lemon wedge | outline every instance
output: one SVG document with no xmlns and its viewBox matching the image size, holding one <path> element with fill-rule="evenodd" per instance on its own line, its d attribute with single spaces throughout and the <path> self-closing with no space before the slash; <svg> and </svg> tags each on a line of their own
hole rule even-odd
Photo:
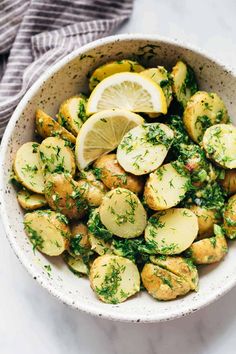
<svg viewBox="0 0 236 354">
<path fill-rule="evenodd" d="M 92 115 L 82 126 L 77 137 L 75 150 L 76 162 L 79 169 L 81 170 L 85 169 L 88 165 L 102 155 L 114 150 L 119 144 L 125 134 L 133 128 L 144 123 L 143 118 L 139 115 L 125 110 L 116 109 L 112 110 L 105 110 Z"/>
<path fill-rule="evenodd" d="M 153 113 L 160 113 L 167 114 L 167 104 L 165 96 L 160 86 L 150 78 L 141 75 L 137 73 L 124 72 L 115 74 L 106 78 L 97 85 L 91 94 L 87 104 L 87 114 L 89 115 L 103 110 L 112 109 L 123 109 L 134 112 Z"/>
</svg>

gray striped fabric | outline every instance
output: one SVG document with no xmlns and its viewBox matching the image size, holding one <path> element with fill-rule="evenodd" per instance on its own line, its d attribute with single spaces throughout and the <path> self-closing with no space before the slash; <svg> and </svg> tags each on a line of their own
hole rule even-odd
<svg viewBox="0 0 236 354">
<path fill-rule="evenodd" d="M 48 67 L 56 62 L 76 48 L 98 38 L 111 34 L 117 28 L 130 16 L 132 9 L 132 0 L 36 0 L 0 0 L 0 137 L 2 136 L 8 121 L 14 109 L 19 101 L 26 91 L 32 84 Z"/>
</svg>

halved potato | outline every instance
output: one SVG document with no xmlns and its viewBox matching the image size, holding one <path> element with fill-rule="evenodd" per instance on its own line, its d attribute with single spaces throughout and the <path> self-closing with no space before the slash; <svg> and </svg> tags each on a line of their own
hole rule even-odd
<svg viewBox="0 0 236 354">
<path fill-rule="evenodd" d="M 49 137 L 44 139 L 39 148 L 39 152 L 41 164 L 42 169 L 45 175 L 52 173 L 63 173 L 61 172 L 69 173 L 74 177 L 76 167 L 75 163 L 75 159 L 74 155 L 72 151 L 65 141 L 59 138 L 55 137 Z"/>
<path fill-rule="evenodd" d="M 167 270 L 172 273 L 178 276 L 188 282 L 191 290 L 198 290 L 198 286 L 199 282 L 198 272 L 196 267 L 190 259 L 182 257 L 176 256 L 165 256 L 161 255 L 163 256 L 152 256 L 150 257 L 150 261 L 154 264 L 155 264 L 162 268 Z"/>
<path fill-rule="evenodd" d="M 188 209 L 182 208 L 174 208 L 154 214 L 148 221 L 147 226 L 145 230 L 145 239 L 149 246 L 152 247 L 153 252 L 158 254 L 169 255 L 179 254 L 188 248 L 192 244 L 198 233 L 198 223 L 196 215 Z"/>
<path fill-rule="evenodd" d="M 199 230 L 198 235 L 198 239 L 203 238 L 205 238 L 213 235 L 214 225 L 215 224 L 221 221 L 221 219 L 217 210 L 208 209 L 196 205 L 192 205 L 191 207 L 190 205 L 190 210 L 197 216 L 198 220 L 198 224 Z"/>
<path fill-rule="evenodd" d="M 182 165 L 182 170 L 176 168 L 174 163 L 168 163 L 160 167 L 155 171 L 149 175 L 145 186 L 144 195 L 145 201 L 149 207 L 154 210 L 165 210 L 177 205 L 184 197 L 189 188 L 190 178 L 187 170 Z"/>
<path fill-rule="evenodd" d="M 224 123 L 228 122 L 229 117 L 224 103 L 220 97 L 215 93 L 210 93 L 203 91 L 197 91 L 191 98 L 187 103 L 183 116 L 183 121 L 186 129 L 192 140 L 197 143 L 201 142 L 205 131 L 209 127 L 215 124 Z"/>
<path fill-rule="evenodd" d="M 219 165 L 224 168 L 232 169 L 236 168 L 236 127 L 231 124 L 217 124 L 207 129 L 203 137 L 202 143 L 205 150 L 209 158 L 216 162 Z"/>
<path fill-rule="evenodd" d="M 86 113 L 86 103 L 85 99 L 80 96 L 74 96 L 69 98 L 61 104 L 59 111 L 58 118 L 58 122 L 63 126 L 74 134 L 74 136 L 77 136 L 80 129 L 82 125 L 87 118 Z"/>
<path fill-rule="evenodd" d="M 118 256 L 112 255 L 104 255 L 96 258 L 91 267 L 89 276 L 92 289 L 96 292 L 97 295 L 103 302 L 116 304 L 125 301 L 129 297 L 140 291 L 140 277 L 138 269 L 136 265 L 131 261 L 126 258 Z"/>
<path fill-rule="evenodd" d="M 235 239 L 236 237 L 236 194 L 232 196 L 231 196 L 228 201 L 225 207 L 225 210 L 223 214 L 224 222 L 224 227 L 226 234 L 227 237 L 231 239 Z"/>
<path fill-rule="evenodd" d="M 35 142 L 28 142 L 24 144 L 17 150 L 13 166 L 14 171 L 16 175 L 18 181 L 24 186 L 31 191 L 36 193 L 43 194 L 44 190 L 44 179 L 43 174 L 40 163 L 39 150 L 39 144 Z"/>
<path fill-rule="evenodd" d="M 191 290 L 189 282 L 167 270 L 160 267 L 151 263 L 146 263 L 141 273 L 141 278 L 144 286 L 150 295 L 155 298 L 159 300 L 165 301 L 172 300 L 179 296 L 182 296 L 186 294 Z"/>
<path fill-rule="evenodd" d="M 144 186 L 143 180 L 139 177 L 126 172 L 119 164 L 117 160 L 116 154 L 107 154 L 109 155 L 104 155 L 97 159 L 94 164 L 95 169 L 99 172 L 101 181 L 110 189 L 113 189 L 118 187 L 125 188 L 135 193 L 140 193 L 143 189 L 143 184 Z"/>
<path fill-rule="evenodd" d="M 196 80 L 195 75 L 192 69 L 192 68 L 182 61 L 178 61 L 172 70 L 173 84 L 173 91 L 176 97 L 177 101 L 181 104 L 183 108 L 185 108 L 188 101 L 193 94 L 198 90 L 198 86 Z"/>
<path fill-rule="evenodd" d="M 88 236 L 88 228 L 84 223 L 80 222 L 74 222 L 71 226 L 71 237 L 68 252 L 73 258 L 76 258 L 82 256 L 87 255 L 90 253 L 91 247 Z"/>
<path fill-rule="evenodd" d="M 40 194 L 33 194 L 26 190 L 22 190 L 18 192 L 17 197 L 19 203 L 23 209 L 28 210 L 33 210 L 38 209 L 47 205 L 47 202 L 44 196 Z"/>
<path fill-rule="evenodd" d="M 114 61 L 110 62 L 98 67 L 92 74 L 89 81 L 89 87 L 91 91 L 95 88 L 97 84 L 107 77 L 120 72 L 141 72 L 145 68 L 135 61 L 124 59 L 122 60 Z"/>
<path fill-rule="evenodd" d="M 70 236 L 71 236 L 69 227 L 67 226 L 68 222 L 65 216 L 59 213 L 54 212 L 50 210 L 39 210 L 29 213 L 25 214 L 24 220 L 24 224 L 25 230 L 30 240 L 33 245 L 33 249 L 37 248 L 41 252 L 49 256 L 57 256 L 61 254 L 68 248 Z"/>
<path fill-rule="evenodd" d="M 215 232 L 216 236 L 209 238 L 203 239 L 199 241 L 193 243 L 187 252 L 191 257 L 195 264 L 209 264 L 213 263 L 218 262 L 227 254 L 228 250 L 228 248 L 226 240 L 224 234 L 220 231 L 216 230 Z M 216 226 L 220 229 L 221 229 L 218 225 L 214 225 Z"/>
<path fill-rule="evenodd" d="M 43 111 L 37 108 L 36 113 L 36 130 L 39 135 L 44 138 L 50 137 L 52 136 L 61 138 L 74 144 L 76 143 L 76 139 L 75 138 L 72 134 L 59 124 L 50 116 Z"/>
<path fill-rule="evenodd" d="M 81 276 L 82 275 L 88 275 L 89 271 L 88 265 L 84 263 L 82 257 L 78 257 L 78 256 L 75 258 L 70 255 L 71 254 L 66 254 L 63 258 L 71 271 L 76 274 Z"/>
<path fill-rule="evenodd" d="M 117 188 L 107 193 L 102 202 L 100 206 L 99 210 L 101 221 L 110 232 L 120 237 L 125 238 L 133 238 L 138 236 L 142 234 L 146 225 L 146 212 L 142 204 L 137 196 L 132 192 L 126 189 L 122 188 Z"/>
<path fill-rule="evenodd" d="M 66 173 L 62 174 L 55 173 L 50 175 L 46 178 L 45 185 L 45 197 L 50 207 L 54 210 L 60 212 L 66 216 L 71 219 L 79 219 L 83 217 L 86 213 L 88 206 L 86 201 L 83 195 L 84 191 L 78 183 L 72 179 L 71 175 Z"/>
<path fill-rule="evenodd" d="M 117 152 L 117 160 L 124 170 L 135 175 L 141 175 L 149 173 L 158 168 L 163 162 L 172 143 L 174 137 L 174 133 L 167 125 L 160 123 L 153 123 L 151 124 L 144 124 L 132 129 L 127 133 L 126 133 L 118 147 Z"/>
<path fill-rule="evenodd" d="M 94 235 L 93 233 L 89 232 L 88 234 L 88 238 L 91 246 L 91 250 L 95 252 L 99 255 L 101 256 L 105 254 L 110 254 L 112 253 L 111 246 L 111 242 L 105 240 Z"/>
<path fill-rule="evenodd" d="M 155 68 L 150 68 L 145 70 L 141 72 L 141 75 L 145 76 L 151 79 L 159 85 L 162 89 L 166 99 L 167 105 L 168 108 L 172 100 L 172 79 L 170 75 L 166 69 L 162 66 L 158 66 Z M 156 114 L 149 114 L 150 117 L 156 117 Z"/>
<path fill-rule="evenodd" d="M 102 185 L 102 182 L 97 181 L 97 183 L 86 181 L 88 180 L 80 180 L 77 182 L 80 189 L 83 197 L 87 202 L 89 206 L 94 207 L 95 207 L 99 206 L 102 202 L 103 198 L 105 195 L 107 191 Z"/>
<path fill-rule="evenodd" d="M 223 188 L 227 193 L 228 195 L 232 195 L 236 193 L 236 169 L 232 169 L 234 170 L 225 170 L 224 173 L 224 178 L 219 180 L 219 182 Z"/>
</svg>

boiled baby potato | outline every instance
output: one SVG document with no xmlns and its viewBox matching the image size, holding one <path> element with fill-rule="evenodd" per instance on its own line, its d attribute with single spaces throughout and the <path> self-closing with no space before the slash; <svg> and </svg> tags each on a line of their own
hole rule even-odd
<svg viewBox="0 0 236 354">
<path fill-rule="evenodd" d="M 90 231 L 88 234 L 89 241 L 91 246 L 91 250 L 95 252 L 99 255 L 101 256 L 105 254 L 110 254 L 112 253 L 111 246 L 111 242 L 106 241 L 101 238 L 97 237 L 93 234 Z"/>
<path fill-rule="evenodd" d="M 151 263 L 146 263 L 141 273 L 141 278 L 144 286 L 150 295 L 155 298 L 162 301 L 166 301 L 175 299 L 176 297 L 186 295 L 191 289 L 189 282 L 171 272 L 156 265 Z"/>
<path fill-rule="evenodd" d="M 116 154 L 107 154 L 109 155 L 104 155 L 97 159 L 94 164 L 96 171 L 99 171 L 100 178 L 105 185 L 110 189 L 113 189 L 118 187 L 125 188 L 137 194 L 143 191 L 143 180 L 139 177 L 126 172 L 119 164 L 117 160 Z"/>
<path fill-rule="evenodd" d="M 74 136 L 77 136 L 80 129 L 85 120 L 87 120 L 86 111 L 85 106 L 86 108 L 86 102 L 84 98 L 80 96 L 74 96 L 69 98 L 61 104 L 59 111 L 58 118 L 58 122 L 63 126 L 74 134 Z"/>
<path fill-rule="evenodd" d="M 95 177 L 93 173 L 89 171 L 90 172 L 83 172 L 82 175 L 82 179 L 77 182 L 79 187 L 82 192 L 83 196 L 87 202 L 89 206 L 94 207 L 96 207 L 100 205 L 107 191 L 108 191 L 104 184 L 100 181 L 95 179 Z"/>
<path fill-rule="evenodd" d="M 18 181 L 25 187 L 31 191 L 36 193 L 43 194 L 44 192 L 44 179 L 43 174 L 40 163 L 39 144 L 35 142 L 28 142 L 24 144 L 17 150 L 13 166 L 14 172 L 16 176 Z"/>
<path fill-rule="evenodd" d="M 160 212 L 153 215 L 148 221 L 147 226 L 145 230 L 145 239 L 148 244 L 152 248 L 153 252 L 158 254 L 169 255 L 179 254 L 185 250 L 192 244 L 196 237 L 198 233 L 198 221 L 196 215 L 191 211 L 187 209 L 183 208 L 175 208 Z"/>
<path fill-rule="evenodd" d="M 133 262 L 126 258 L 118 256 L 112 255 L 105 255 L 96 258 L 91 267 L 89 276 L 92 289 L 96 292 L 97 296 L 104 302 L 113 304 L 120 303 L 124 301 L 129 297 L 140 291 L 140 277 L 139 272 L 137 266 Z"/>
<path fill-rule="evenodd" d="M 46 178 L 45 185 L 45 197 L 50 207 L 54 210 L 60 212 L 66 216 L 71 219 L 78 219 L 82 218 L 85 214 L 87 210 L 87 202 L 83 196 L 83 192 L 77 182 L 73 180 L 70 174 L 63 174 L 55 173 L 50 175 Z"/>
<path fill-rule="evenodd" d="M 163 256 L 152 256 L 150 257 L 150 261 L 154 264 L 155 264 L 164 269 L 165 269 L 188 282 L 191 290 L 198 290 L 198 285 L 199 281 L 198 272 L 196 267 L 191 260 L 191 259 L 186 258 L 177 256 L 165 256 L 161 255 Z"/>
<path fill-rule="evenodd" d="M 28 210 L 33 210 L 38 209 L 47 205 L 47 202 L 44 196 L 40 194 L 36 194 L 36 193 L 33 194 L 28 191 L 23 189 L 17 193 L 17 198 L 19 203 L 23 209 Z"/>
<path fill-rule="evenodd" d="M 221 219 L 217 210 L 204 208 L 196 205 L 192 205 L 191 207 L 190 205 L 190 210 L 197 216 L 198 220 L 198 224 L 199 230 L 198 235 L 198 239 L 203 238 L 205 238 L 213 235 L 214 225 L 215 224 L 221 221 Z"/>
<path fill-rule="evenodd" d="M 43 138 L 46 138 L 52 136 L 58 137 L 70 142 L 70 143 L 74 144 L 76 143 L 76 139 L 72 134 L 59 124 L 51 117 L 43 111 L 37 108 L 36 113 L 36 130 L 39 135 Z"/>
<path fill-rule="evenodd" d="M 151 79 L 159 85 L 162 89 L 166 99 L 168 108 L 172 100 L 172 79 L 170 75 L 166 69 L 162 66 L 159 66 L 155 68 L 150 68 L 145 70 L 141 72 L 141 75 L 145 76 Z M 151 114 L 150 117 L 152 117 Z"/>
<path fill-rule="evenodd" d="M 124 59 L 123 60 L 113 61 L 105 64 L 97 68 L 92 74 L 89 81 L 89 87 L 91 91 L 97 86 L 97 84 L 107 77 L 120 72 L 140 72 L 144 70 L 144 69 L 145 68 L 135 61 Z"/>
<path fill-rule="evenodd" d="M 175 163 L 168 163 L 160 167 L 155 171 L 149 175 L 145 186 L 144 195 L 145 201 L 149 207 L 154 210 L 165 210 L 177 205 L 184 197 L 189 188 L 190 180 L 189 174 L 187 170 L 183 166 L 181 171 L 175 167 Z"/>
<path fill-rule="evenodd" d="M 63 173 L 61 172 L 69 173 L 74 177 L 76 167 L 74 154 L 66 142 L 66 141 L 56 137 L 49 137 L 44 139 L 39 148 L 39 152 L 41 164 L 42 169 L 45 175 L 52 173 Z"/>
<path fill-rule="evenodd" d="M 209 264 L 213 263 L 218 262 L 227 254 L 228 250 L 228 248 L 226 240 L 224 235 L 221 230 L 221 228 L 217 225 L 215 225 L 215 236 L 198 241 L 193 243 L 187 252 L 189 256 L 191 256 L 192 259 L 195 264 Z"/>
<path fill-rule="evenodd" d="M 197 143 L 201 142 L 205 131 L 209 127 L 215 124 L 224 123 L 228 123 L 228 115 L 227 110 L 224 103 L 220 97 L 215 93 L 210 93 L 202 91 L 197 91 L 191 98 L 188 102 L 184 111 L 183 117 L 183 121 L 186 129 L 192 140 Z"/>
<path fill-rule="evenodd" d="M 217 124 L 207 129 L 203 137 L 203 146 L 209 158 L 215 162 L 222 167 L 228 169 L 232 169 L 236 168 L 236 127 L 231 124 Z"/>
<path fill-rule="evenodd" d="M 24 220 L 24 224 L 25 230 L 30 240 L 33 245 L 33 249 L 37 248 L 41 252 L 49 256 L 57 256 L 61 254 L 68 248 L 70 235 L 70 230 L 68 226 L 68 222 L 65 216 L 59 213 L 49 210 L 39 210 L 29 213 L 25 214 Z"/>
<path fill-rule="evenodd" d="M 224 173 L 224 178 L 220 180 L 219 181 L 219 182 L 223 188 L 227 193 L 228 195 L 232 195 L 236 193 L 236 169 L 232 170 L 225 170 Z"/>
<path fill-rule="evenodd" d="M 71 228 L 70 226 L 71 232 L 71 237 L 68 251 L 70 255 L 74 258 L 76 258 L 88 254 L 91 248 L 88 235 L 88 228 L 84 223 L 76 221 L 76 222 L 72 223 Z"/>
<path fill-rule="evenodd" d="M 225 210 L 223 214 L 224 222 L 224 227 L 226 234 L 227 237 L 231 239 L 235 239 L 236 237 L 236 194 L 232 196 L 231 196 L 228 201 L 225 207 Z"/>
<path fill-rule="evenodd" d="M 101 221 L 110 232 L 117 236 L 124 238 L 133 238 L 141 235 L 145 228 L 146 224 L 146 212 L 142 204 L 137 196 L 132 192 L 126 189 L 122 188 L 116 188 L 107 193 L 104 198 L 100 206 L 99 211 Z"/>
<path fill-rule="evenodd" d="M 182 61 L 178 61 L 172 70 L 173 84 L 172 88 L 174 93 L 177 100 L 182 106 L 184 109 L 186 106 L 188 101 L 193 94 L 198 90 L 198 86 L 196 80 L 195 75 L 192 69 L 192 68 Z"/>
<path fill-rule="evenodd" d="M 126 133 L 118 147 L 117 152 L 117 160 L 124 170 L 135 175 L 141 175 L 149 173 L 158 168 L 163 162 L 172 143 L 174 137 L 174 133 L 167 125 L 160 123 L 153 123 L 151 124 L 143 124 L 132 129 L 127 133 Z"/>
<path fill-rule="evenodd" d="M 112 235 L 105 227 L 101 222 L 100 216 L 99 213 L 99 209 L 97 208 L 91 212 L 88 222 L 88 230 L 89 228 L 88 236 L 91 247 L 91 249 L 100 255 L 103 255 L 107 253 L 112 253 L 111 250 L 111 245 Z"/>
<path fill-rule="evenodd" d="M 75 274 L 80 275 L 88 275 L 89 271 L 88 265 L 84 263 L 82 257 L 77 257 L 75 258 L 70 255 L 71 254 L 66 254 L 63 258 L 66 263 L 71 271 Z"/>
</svg>

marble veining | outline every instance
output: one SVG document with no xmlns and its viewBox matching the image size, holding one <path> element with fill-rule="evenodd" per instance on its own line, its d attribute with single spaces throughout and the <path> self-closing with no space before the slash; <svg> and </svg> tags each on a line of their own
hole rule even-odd
<svg viewBox="0 0 236 354">
<path fill-rule="evenodd" d="M 172 354 L 177 352 L 183 354 L 219 354 L 223 352 L 229 354 L 235 353 L 236 341 L 236 309 L 235 305 L 236 293 L 236 288 L 215 303 L 187 317 L 169 322 L 157 324 L 141 324 L 117 323 L 93 317 L 81 312 L 75 311 L 59 302 L 36 283 L 20 264 L 10 247 L 0 225 L 1 237 L 0 257 L 1 261 L 0 272 L 1 285 L 0 298 L 0 354 L 13 354 L 17 353 L 32 354 L 64 353 L 71 354 L 77 353 L 86 354 L 134 354 L 146 354 L 161 353 Z M 210 54 L 235 67 L 234 54 L 236 50 L 235 36 L 236 32 L 236 24 L 235 20 L 236 4 L 235 0 L 227 0 L 223 3 L 218 0 L 200 0 L 195 3 L 185 0 L 135 0 L 134 12 L 130 21 L 120 29 L 119 33 L 132 32 L 155 33 L 165 36 L 179 39 L 203 48 Z"/>
</svg>

